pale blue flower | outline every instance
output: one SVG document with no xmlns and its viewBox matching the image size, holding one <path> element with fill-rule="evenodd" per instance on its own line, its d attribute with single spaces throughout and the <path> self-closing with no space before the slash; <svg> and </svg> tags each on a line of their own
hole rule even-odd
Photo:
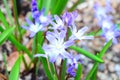
<svg viewBox="0 0 120 80">
<path fill-rule="evenodd" d="M 118 43 L 117 37 L 120 37 L 120 30 L 118 30 L 114 28 L 111 29 L 107 30 L 106 29 L 103 33 L 103 37 L 107 38 L 106 39 L 106 43 L 107 42 L 112 39 L 113 43 L 116 44 Z"/>
<path fill-rule="evenodd" d="M 70 26 L 70 27 L 72 34 L 70 37 L 70 39 L 74 40 L 78 40 L 89 39 L 94 39 L 94 37 L 92 36 L 86 36 L 84 35 L 88 29 L 88 27 L 84 27 L 79 30 L 76 29 L 78 28 L 74 25 Z"/>
<path fill-rule="evenodd" d="M 37 32 L 41 31 L 45 31 L 46 29 L 47 28 L 43 25 L 39 24 L 40 23 L 35 21 L 35 23 L 32 22 L 28 19 L 26 19 L 26 20 L 28 24 L 28 26 L 24 26 L 23 24 L 22 28 L 23 28 L 30 31 L 31 33 L 30 32 L 30 37 L 33 37 Z"/>
<path fill-rule="evenodd" d="M 70 56 L 67 60 L 67 67 L 68 65 L 67 74 L 68 72 L 71 76 L 75 77 L 76 73 L 76 71 L 78 68 L 78 63 L 83 63 L 83 61 L 81 59 L 81 55 L 79 54 L 76 55 L 70 54 L 71 58 Z"/>
<path fill-rule="evenodd" d="M 46 15 L 44 15 L 45 9 L 43 8 L 40 12 L 37 7 L 37 3 L 36 0 L 32 0 L 32 18 L 34 19 L 34 23 L 32 22 L 28 19 L 26 19 L 26 20 L 28 24 L 28 26 L 22 26 L 23 28 L 30 31 L 31 33 L 30 32 L 30 37 L 33 37 L 37 32 L 41 31 L 45 31 L 46 30 L 48 25 L 49 25 L 52 20 L 51 18 L 53 18 L 49 15 L 44 16 Z"/>
<path fill-rule="evenodd" d="M 95 15 L 98 20 L 98 23 L 101 28 L 102 28 L 102 33 L 103 31 L 102 36 L 104 36 L 106 38 L 106 42 L 112 39 L 113 43 L 116 44 L 118 43 L 117 37 L 119 37 L 120 35 L 120 30 L 115 29 L 117 28 L 115 24 L 114 24 L 112 20 L 113 18 L 113 16 L 108 14 L 111 12 L 112 12 L 113 8 L 112 10 L 112 7 L 110 3 L 110 0 L 106 0 L 106 5 L 107 6 L 103 7 L 99 5 L 98 4 L 97 2 L 94 6 L 95 11 Z"/>
<path fill-rule="evenodd" d="M 49 29 L 58 30 L 65 29 L 65 25 L 63 21 L 59 16 L 55 15 L 54 16 L 54 20 L 55 22 L 52 21 L 51 24 L 52 26 L 49 27 Z"/>
<path fill-rule="evenodd" d="M 49 58 L 51 63 L 52 62 L 55 62 L 58 57 L 61 57 L 63 59 L 71 57 L 70 56 L 70 55 L 66 50 L 67 48 L 74 44 L 74 41 L 71 40 L 65 41 L 64 40 L 66 36 L 66 31 L 65 30 L 61 30 L 60 32 L 56 30 L 57 31 L 51 32 L 48 31 L 46 34 L 46 38 L 49 42 L 49 44 L 45 44 L 43 45 L 43 49 L 45 52 L 45 56 L 46 54 Z M 39 57 L 39 54 L 38 55 Z"/>
<path fill-rule="evenodd" d="M 78 15 L 77 11 L 73 11 L 75 12 L 65 12 L 62 16 L 62 20 L 68 25 L 66 26 L 70 26 L 74 24 L 76 23 L 74 23 L 76 18 Z"/>
</svg>

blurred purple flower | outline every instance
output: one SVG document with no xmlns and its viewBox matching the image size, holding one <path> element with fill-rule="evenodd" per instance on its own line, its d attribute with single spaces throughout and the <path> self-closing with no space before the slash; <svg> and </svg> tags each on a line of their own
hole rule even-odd
<svg viewBox="0 0 120 80">
<path fill-rule="evenodd" d="M 62 19 L 65 23 L 66 21 L 67 26 L 69 26 L 73 25 L 76 18 L 78 16 L 77 11 L 75 11 L 71 13 L 70 12 L 66 12 L 62 15 Z"/>
<path fill-rule="evenodd" d="M 76 73 L 75 70 L 79 69 L 78 68 L 78 63 L 83 63 L 83 61 L 81 59 L 81 55 L 79 54 L 76 55 L 70 54 L 71 57 L 67 59 L 67 64 L 68 68 L 67 71 L 71 76 L 75 77 Z"/>
<path fill-rule="evenodd" d="M 103 36 L 106 38 L 106 42 L 108 42 L 111 38 L 113 42 L 115 44 L 119 43 L 118 42 L 117 37 L 120 37 L 120 30 L 117 30 L 114 28 L 107 30 L 103 32 Z"/>
<path fill-rule="evenodd" d="M 110 4 L 108 2 L 106 7 L 107 8 L 105 8 L 101 6 L 97 3 L 94 4 L 95 16 L 98 20 L 98 22 L 99 26 L 103 26 L 101 24 L 105 21 L 103 20 L 107 21 L 108 19 L 108 21 L 112 20 L 113 17 L 110 15 L 107 14 L 112 11 L 108 10 L 110 9 Z"/>
<path fill-rule="evenodd" d="M 61 18 L 59 16 L 55 15 L 54 14 L 54 18 L 55 22 L 51 22 L 52 26 L 48 27 L 50 28 L 48 29 L 59 30 L 65 29 L 65 25 Z"/>
<path fill-rule="evenodd" d="M 101 26 L 103 32 L 102 35 L 103 36 L 106 38 L 106 41 L 109 41 L 111 38 L 114 44 L 118 43 L 117 37 L 119 37 L 120 35 L 120 31 L 116 29 L 116 25 L 112 22 L 113 16 L 108 14 L 111 12 L 112 12 L 113 8 L 112 10 L 112 7 L 110 3 L 110 0 L 106 0 L 106 7 L 104 7 L 100 6 L 97 2 L 94 6 L 95 14 L 95 16 L 98 20 L 98 25 Z"/>
<path fill-rule="evenodd" d="M 84 36 L 84 35 L 88 29 L 88 27 L 84 27 L 81 29 L 77 31 L 77 27 L 74 25 L 70 26 L 70 27 L 72 34 L 70 37 L 70 39 L 75 40 L 90 39 L 94 39 L 94 37 L 92 36 Z"/>
</svg>

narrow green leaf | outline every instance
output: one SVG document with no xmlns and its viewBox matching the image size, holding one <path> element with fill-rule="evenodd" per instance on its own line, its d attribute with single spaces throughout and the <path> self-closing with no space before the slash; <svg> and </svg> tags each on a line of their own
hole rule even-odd
<svg viewBox="0 0 120 80">
<path fill-rule="evenodd" d="M 61 80 L 65 80 L 66 71 L 67 67 L 66 66 L 67 60 L 66 58 L 63 62 L 61 75 Z"/>
<path fill-rule="evenodd" d="M 0 36 L 0 45 L 7 39 L 10 34 L 11 36 L 11 34 L 15 28 L 16 27 L 11 27 L 13 28 L 9 28 L 1 33 Z"/>
<path fill-rule="evenodd" d="M 92 68 L 87 75 L 85 80 L 90 80 L 90 78 L 92 78 L 96 76 L 97 74 L 97 69 L 99 65 L 99 62 L 95 62 Z M 96 55 L 100 58 L 102 58 L 103 57 L 105 53 L 111 45 L 112 44 L 112 40 L 110 40 L 110 42 L 109 40 L 105 46 L 104 46 L 100 52 L 101 53 Z"/>
<path fill-rule="evenodd" d="M 98 66 L 91 77 L 92 78 L 90 79 L 97 80 L 97 76 Z"/>
<path fill-rule="evenodd" d="M 103 57 L 105 53 L 111 45 L 112 43 L 112 38 L 111 41 L 110 39 L 102 49 L 100 52 L 99 56 L 98 54 L 99 58 L 102 58 Z"/>
<path fill-rule="evenodd" d="M 100 58 L 96 56 L 89 52 L 87 52 L 87 51 L 76 46 L 71 46 L 70 48 L 80 53 L 81 54 L 82 54 L 91 59 L 98 62 L 102 62 L 104 61 Z"/>
<path fill-rule="evenodd" d="M 82 65 L 80 64 L 78 64 L 78 68 L 76 73 L 75 80 L 81 80 L 82 69 Z"/>
<path fill-rule="evenodd" d="M 59 0 L 52 0 L 51 4 L 51 8 L 49 9 L 51 9 L 51 13 L 53 13 L 54 10 L 57 2 Z"/>
<path fill-rule="evenodd" d="M 8 41 L 9 39 L 12 43 L 12 44 L 16 45 L 14 46 L 19 50 L 17 51 L 24 50 L 22 51 L 26 52 L 30 59 L 33 59 L 33 57 L 30 52 L 26 47 L 16 40 L 16 38 L 11 34 L 12 35 L 8 36 Z M 0 25 L 0 31 L 3 32 L 4 30 Z"/>
<path fill-rule="evenodd" d="M 15 63 L 11 71 L 9 76 L 9 80 L 18 80 L 19 78 L 20 66 L 22 60 L 22 56 L 21 54 Z"/>
<path fill-rule="evenodd" d="M 9 73 L 7 69 L 8 69 L 7 66 L 7 60 L 6 62 L 7 58 L 6 60 L 6 55 L 7 54 L 3 53 L 3 59 L 6 71 L 5 71 L 8 78 Z"/>
<path fill-rule="evenodd" d="M 43 5 L 43 0 L 37 0 L 38 5 L 37 3 L 38 6 L 38 9 L 41 10 Z"/>
<path fill-rule="evenodd" d="M 7 0 L 3 0 L 3 2 L 5 6 L 7 13 L 8 16 L 10 20 L 11 24 L 13 24 L 13 19 L 11 14 L 11 10 L 8 5 L 7 2 Z"/>
<path fill-rule="evenodd" d="M 54 80 L 58 80 L 57 76 L 54 74 Z"/>
<path fill-rule="evenodd" d="M 4 15 L 1 10 L 0 8 L 0 20 L 5 27 L 5 28 L 9 28 L 9 25 Z"/>
<path fill-rule="evenodd" d="M 13 35 L 12 35 L 7 38 L 15 45 L 18 50 L 18 51 L 23 50 L 25 52 L 26 52 L 30 59 L 33 59 L 33 57 L 29 50 L 23 45 L 16 40 Z"/>
<path fill-rule="evenodd" d="M 90 79 L 93 74 L 97 69 L 99 64 L 98 62 L 95 62 L 92 68 L 87 75 L 85 80 L 92 80 Z"/>
<path fill-rule="evenodd" d="M 55 7 L 53 12 L 52 13 L 52 14 L 56 14 L 60 15 L 64 9 L 67 4 L 68 0 L 58 0 Z"/>
<path fill-rule="evenodd" d="M 53 74 L 52 76 L 51 73 L 49 66 L 49 63 L 46 58 L 44 58 L 42 57 L 41 59 L 43 67 L 48 78 L 48 80 L 54 80 Z"/>
<path fill-rule="evenodd" d="M 21 29 L 18 19 L 18 12 L 16 4 L 16 0 L 12 0 L 13 6 L 13 11 L 15 22 L 16 26 L 17 24 L 16 31 L 16 38 L 17 36 L 19 43 L 22 39 Z"/>
<path fill-rule="evenodd" d="M 50 67 L 52 74 L 54 74 L 56 77 L 56 73 L 55 68 L 53 63 L 50 63 Z"/>
<path fill-rule="evenodd" d="M 51 3 L 52 0 L 46 0 L 48 1 L 44 0 L 45 6 L 42 7 L 45 8 L 45 15 L 47 15 L 49 11 Z"/>
</svg>

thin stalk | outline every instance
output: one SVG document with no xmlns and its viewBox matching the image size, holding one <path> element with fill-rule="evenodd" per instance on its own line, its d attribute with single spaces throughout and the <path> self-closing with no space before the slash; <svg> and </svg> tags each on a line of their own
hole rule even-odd
<svg viewBox="0 0 120 80">
<path fill-rule="evenodd" d="M 7 69 L 7 66 L 6 55 L 7 54 L 3 53 L 3 59 L 5 66 L 6 70 L 5 74 L 6 73 L 8 79 L 9 73 Z"/>
<path fill-rule="evenodd" d="M 16 0 L 12 0 L 13 6 L 14 19 L 17 26 L 16 31 L 16 33 L 15 33 L 18 40 L 19 42 L 20 40 L 20 43 L 22 38 L 20 25 L 18 19 L 18 15 L 16 3 Z"/>
<path fill-rule="evenodd" d="M 58 80 L 61 80 L 62 72 L 63 66 L 62 68 L 63 64 L 63 60 L 61 61 L 60 72 L 59 73 Z"/>
<path fill-rule="evenodd" d="M 7 0 L 3 0 L 4 5 L 6 8 L 7 13 L 9 18 L 12 25 L 14 24 L 13 20 L 10 9 L 7 3 Z"/>
<path fill-rule="evenodd" d="M 25 67 L 25 71 L 26 69 L 28 72 L 29 69 L 27 65 L 27 63 L 23 55 L 22 59 Z"/>
<path fill-rule="evenodd" d="M 69 11 L 73 11 L 78 5 L 79 4 L 83 2 L 85 0 L 78 0 L 69 10 Z"/>
</svg>

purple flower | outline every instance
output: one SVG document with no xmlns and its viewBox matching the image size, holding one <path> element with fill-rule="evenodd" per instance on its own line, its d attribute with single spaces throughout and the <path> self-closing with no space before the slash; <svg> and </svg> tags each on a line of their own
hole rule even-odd
<svg viewBox="0 0 120 80">
<path fill-rule="evenodd" d="M 78 63 L 83 63 L 83 61 L 81 59 L 81 55 L 79 54 L 76 55 L 70 54 L 71 57 L 67 59 L 67 64 L 68 68 L 67 71 L 71 76 L 75 77 L 76 73 L 75 70 L 79 69 L 78 68 Z"/>
<path fill-rule="evenodd" d="M 64 23 L 60 17 L 56 15 L 54 15 L 54 18 L 55 22 L 51 22 L 52 26 L 48 27 L 50 28 L 48 29 L 59 30 L 65 29 L 65 27 Z"/>
<path fill-rule="evenodd" d="M 34 19 L 38 17 L 39 15 L 39 10 L 38 9 L 36 0 L 32 0 L 32 7 L 31 12 L 32 10 L 32 16 Z"/>
<path fill-rule="evenodd" d="M 68 47 L 74 44 L 74 41 L 71 40 L 65 41 L 64 40 L 66 36 L 66 32 L 67 31 L 63 30 L 59 32 L 57 30 L 53 32 L 49 32 L 49 30 L 46 34 L 46 37 L 49 42 L 49 44 L 44 44 L 43 46 L 43 50 L 44 50 L 46 55 L 49 57 L 50 61 L 51 62 L 55 62 L 58 57 L 62 58 L 62 59 L 71 57 L 70 56 L 70 55 L 66 50 Z"/>
<path fill-rule="evenodd" d="M 88 29 L 88 27 L 84 27 L 81 29 L 77 31 L 77 29 L 75 25 L 74 25 L 70 27 L 72 34 L 70 37 L 70 39 L 75 40 L 90 39 L 94 39 L 94 37 L 92 36 L 84 36 L 84 35 Z"/>
<path fill-rule="evenodd" d="M 32 11 L 31 9 L 32 13 L 32 17 L 36 20 L 38 20 L 38 22 L 42 24 L 47 25 L 51 22 L 51 18 L 52 18 L 50 15 L 46 16 L 44 15 L 45 11 L 45 8 L 43 8 L 40 12 L 38 9 L 36 0 L 32 0 Z"/>
<path fill-rule="evenodd" d="M 78 16 L 77 11 L 75 11 L 71 13 L 67 12 L 66 12 L 62 15 L 62 19 L 65 23 L 66 22 L 67 25 L 70 26 L 73 24 L 74 24 L 74 22 L 77 16 Z"/>
<path fill-rule="evenodd" d="M 34 20 L 34 23 L 27 19 L 26 20 L 28 24 L 28 26 L 21 26 L 25 29 L 31 31 L 30 36 L 31 37 L 33 37 L 37 32 L 42 31 L 44 31 L 48 28 L 46 28 L 50 23 L 52 20 L 51 18 L 53 18 L 49 15 L 45 16 L 44 14 L 45 10 L 44 7 L 40 12 L 37 7 L 37 3 L 36 0 L 32 0 L 32 16 Z"/>
<path fill-rule="evenodd" d="M 46 26 L 50 24 L 52 21 L 52 16 L 51 15 L 47 15 L 43 14 L 45 13 L 45 8 L 43 8 L 40 13 L 38 19 L 38 21 L 42 24 Z M 37 21 L 37 18 L 36 19 Z"/>
<path fill-rule="evenodd" d="M 111 38 L 112 40 L 115 45 L 118 41 L 117 42 L 117 37 L 119 37 L 120 35 L 120 31 L 116 29 L 116 27 L 114 23 L 112 22 L 113 16 L 108 14 L 111 12 L 112 12 L 113 9 L 112 8 L 110 2 L 110 0 L 106 0 L 106 7 L 101 7 L 100 4 L 99 6 L 97 2 L 94 6 L 95 11 L 95 15 L 98 20 L 99 24 L 98 22 L 99 26 L 101 26 L 103 32 L 102 35 L 103 36 L 106 38 L 106 41 L 109 41 Z"/>
<path fill-rule="evenodd" d="M 106 38 L 106 42 L 108 42 L 111 38 L 113 42 L 115 44 L 119 43 L 118 42 L 117 37 L 120 37 L 120 30 L 115 30 L 115 28 L 111 29 L 110 29 L 103 32 L 104 35 L 102 35 Z"/>
<path fill-rule="evenodd" d="M 21 27 L 27 30 L 31 31 L 30 36 L 31 37 L 33 37 L 37 32 L 46 30 L 46 27 L 44 25 L 40 24 L 38 23 L 40 22 L 35 21 L 35 23 L 32 22 L 28 19 L 26 19 L 27 22 L 29 26 L 24 26 L 24 25 Z"/>
</svg>

